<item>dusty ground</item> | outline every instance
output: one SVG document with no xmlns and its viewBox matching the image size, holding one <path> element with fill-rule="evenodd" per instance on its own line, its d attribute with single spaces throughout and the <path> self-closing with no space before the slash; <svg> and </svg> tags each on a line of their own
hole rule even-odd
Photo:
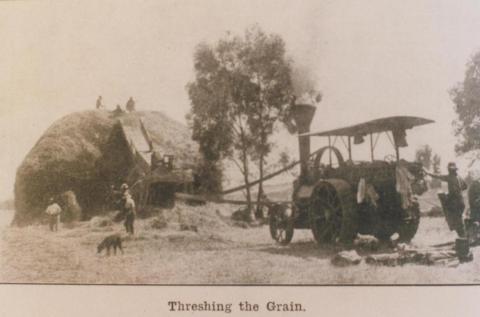
<svg viewBox="0 0 480 317">
<path fill-rule="evenodd" d="M 98 228 L 87 222 L 77 224 L 72 228 L 62 228 L 58 233 L 52 233 L 44 226 L 32 226 L 24 228 L 3 228 L 1 243 L 0 281 L 20 283 L 103 283 L 114 284 L 127 283 L 156 284 L 303 284 L 353 284 L 468 283 L 480 283 L 480 247 L 474 250 L 475 261 L 453 268 L 442 266 L 427 266 L 410 264 L 399 267 L 372 266 L 363 262 L 357 266 L 339 268 L 332 265 L 329 260 L 336 253 L 328 247 L 319 247 L 313 242 L 310 230 L 297 230 L 292 243 L 286 247 L 277 246 L 270 238 L 267 226 L 246 229 L 231 226 L 219 217 L 217 210 L 226 215 L 232 210 L 227 207 L 211 204 L 204 207 L 189 207 L 182 205 L 177 210 L 179 222 L 189 221 L 198 226 L 198 232 L 179 231 L 179 224 L 172 221 L 167 229 L 154 229 L 150 227 L 151 220 L 139 220 L 136 224 L 138 231 L 135 236 L 124 242 L 126 254 L 108 257 L 95 255 L 96 245 L 105 236 L 114 232 L 124 232 L 121 224 Z M 449 232 L 443 218 L 422 218 L 420 229 L 412 243 L 420 247 L 435 243 L 454 240 L 455 235 Z M 185 208 L 190 208 L 189 213 L 185 214 Z"/>
</svg>

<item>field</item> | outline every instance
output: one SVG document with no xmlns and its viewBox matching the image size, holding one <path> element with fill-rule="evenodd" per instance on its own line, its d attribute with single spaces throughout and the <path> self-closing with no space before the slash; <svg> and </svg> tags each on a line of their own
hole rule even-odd
<svg viewBox="0 0 480 317">
<path fill-rule="evenodd" d="M 270 238 L 267 226 L 244 228 L 232 224 L 228 217 L 234 209 L 228 206 L 211 204 L 195 207 L 180 204 L 167 214 L 168 226 L 162 229 L 152 228 L 152 219 L 143 219 L 136 222 L 137 233 L 132 237 L 126 237 L 124 255 L 110 256 L 96 255 L 96 245 L 108 234 L 125 231 L 120 223 L 99 227 L 87 222 L 81 222 L 68 229 L 63 227 L 56 233 L 49 232 L 46 226 L 38 225 L 21 228 L 4 227 L 1 240 L 0 281 L 11 283 L 82 283 L 105 284 L 409 284 L 480 283 L 480 248 L 473 250 L 475 261 L 454 267 L 408 264 L 396 267 L 375 266 L 363 262 L 359 265 L 341 268 L 333 266 L 330 261 L 335 252 L 332 248 L 318 246 L 313 240 L 310 230 L 297 230 L 291 245 L 284 247 L 276 245 Z M 448 230 L 443 218 L 431 218 L 423 217 L 419 231 L 412 244 L 419 247 L 453 240 L 456 236 Z M 199 232 L 179 230 L 181 223 L 193 224 Z"/>
</svg>

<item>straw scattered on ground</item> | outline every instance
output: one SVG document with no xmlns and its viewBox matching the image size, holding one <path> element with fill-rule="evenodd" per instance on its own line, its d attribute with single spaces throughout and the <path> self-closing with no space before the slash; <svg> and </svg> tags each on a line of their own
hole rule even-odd
<svg viewBox="0 0 480 317">
<path fill-rule="evenodd" d="M 296 230 L 292 243 L 285 247 L 276 245 L 269 236 L 268 227 L 264 226 L 245 229 L 233 225 L 228 217 L 235 209 L 231 206 L 211 204 L 195 207 L 180 204 L 156 217 L 137 220 L 135 236 L 124 238 L 125 254 L 114 256 L 96 255 L 96 246 L 106 235 L 124 231 L 121 222 L 99 227 L 89 222 L 77 223 L 72 229 L 62 228 L 56 233 L 49 232 L 47 226 L 30 226 L 22 228 L 9 227 L 2 232 L 0 281 L 20 283 L 77 283 L 110 284 L 304 284 L 406 284 L 480 283 L 480 248 L 473 250 L 475 261 L 453 268 L 442 266 L 428 266 L 411 264 L 395 267 L 374 266 L 363 262 L 359 265 L 339 268 L 331 265 L 331 258 L 337 253 L 332 247 L 319 247 L 313 240 L 310 230 Z M 415 246 L 420 247 L 453 240 L 456 235 L 448 231 L 444 218 L 422 218 L 418 234 L 411 243 Z M 155 227 L 156 218 L 166 220 L 167 226 Z"/>
</svg>

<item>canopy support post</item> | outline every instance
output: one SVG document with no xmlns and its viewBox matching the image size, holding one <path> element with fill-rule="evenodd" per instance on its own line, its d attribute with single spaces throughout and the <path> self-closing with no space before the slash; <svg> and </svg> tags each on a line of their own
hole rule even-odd
<svg viewBox="0 0 480 317">
<path fill-rule="evenodd" d="M 374 161 L 374 150 L 373 137 L 373 133 L 370 133 L 370 148 L 371 156 L 371 160 Z"/>
<path fill-rule="evenodd" d="M 351 136 L 348 136 L 348 152 L 349 160 L 352 161 L 352 155 L 351 140 Z"/>
<path fill-rule="evenodd" d="M 332 164 L 332 153 L 331 146 L 332 148 L 331 141 L 331 136 L 328 136 L 328 140 L 329 152 L 329 163 L 331 167 Z"/>
</svg>

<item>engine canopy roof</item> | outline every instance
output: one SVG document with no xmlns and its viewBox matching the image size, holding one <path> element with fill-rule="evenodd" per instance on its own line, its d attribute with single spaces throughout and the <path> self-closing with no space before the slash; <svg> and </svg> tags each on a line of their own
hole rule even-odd
<svg viewBox="0 0 480 317">
<path fill-rule="evenodd" d="M 381 118 L 346 127 L 324 131 L 318 132 L 312 132 L 300 134 L 299 136 L 353 136 L 362 136 L 373 133 L 377 133 L 389 131 L 403 131 L 414 127 L 432 123 L 434 123 L 433 120 L 420 117 L 408 116 L 393 116 L 389 117 Z"/>
</svg>

